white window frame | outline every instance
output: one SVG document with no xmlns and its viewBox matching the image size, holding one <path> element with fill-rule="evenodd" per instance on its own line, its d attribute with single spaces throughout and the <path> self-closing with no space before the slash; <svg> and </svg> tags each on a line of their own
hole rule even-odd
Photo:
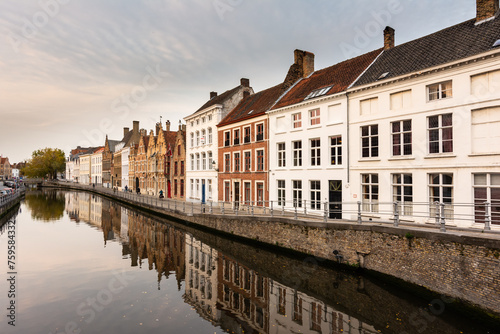
<svg viewBox="0 0 500 334">
<path fill-rule="evenodd" d="M 360 127 L 361 149 L 361 158 L 373 158 L 379 156 L 379 144 L 380 146 L 379 137 L 378 124 L 372 124 Z M 367 139 L 367 144 L 366 146 L 363 139 Z M 364 129 L 367 129 L 367 131 L 364 135 Z M 365 150 L 367 150 L 367 154 L 365 154 Z M 377 139 L 375 144 L 374 139 Z"/>
<path fill-rule="evenodd" d="M 312 126 L 316 126 L 321 124 L 321 119 L 320 108 L 314 108 L 316 109 L 309 110 L 308 115 L 309 113 L 309 125 Z"/>
<path fill-rule="evenodd" d="M 432 84 L 427 86 L 427 102 L 451 98 L 453 97 L 452 80 L 448 80 L 441 82 Z M 446 86 L 449 85 L 449 87 Z"/>
<path fill-rule="evenodd" d="M 277 167 L 286 167 L 286 146 L 285 142 L 280 142 L 282 143 L 277 143 Z"/>
<path fill-rule="evenodd" d="M 379 182 L 379 174 L 375 173 L 360 174 L 361 180 L 361 192 L 362 212 L 372 212 L 376 213 L 379 212 L 379 189 L 380 191 Z"/>
<path fill-rule="evenodd" d="M 393 157 L 400 156 L 412 156 L 413 152 L 412 143 L 412 120 L 411 119 L 407 120 L 400 120 L 391 122 L 391 153 Z M 395 129 L 395 125 L 399 125 L 399 129 Z M 409 124 L 409 129 L 404 127 Z M 395 142 L 398 141 L 398 143 Z"/>
<path fill-rule="evenodd" d="M 310 206 L 311 210 L 321 210 L 321 181 L 319 180 L 310 180 L 309 182 L 310 194 Z"/>
<path fill-rule="evenodd" d="M 301 167 L 302 165 L 302 140 L 292 141 L 293 157 L 293 166 L 296 167 Z M 297 144 L 301 145 L 299 146 L 301 147 L 297 147 Z"/>
<path fill-rule="evenodd" d="M 427 123 L 427 134 L 428 150 L 428 154 L 432 154 L 453 153 L 453 118 L 453 113 L 447 113 L 443 114 L 428 116 L 426 121 Z M 443 116 L 451 116 L 451 125 L 443 125 Z M 431 119 L 437 118 L 438 122 L 436 127 L 430 127 Z M 445 151 L 445 145 L 447 142 L 451 143 L 451 150 L 447 149 Z M 451 138 L 444 139 L 446 132 L 451 132 Z M 437 151 L 433 149 L 431 145 L 437 143 Z M 437 137 L 430 138 L 437 133 Z"/>
<path fill-rule="evenodd" d="M 302 119 L 301 117 L 302 113 L 300 112 L 296 113 L 294 113 L 290 116 L 292 116 L 292 129 L 297 129 L 302 127 Z"/>
<path fill-rule="evenodd" d="M 309 140 L 310 146 L 310 162 L 311 166 L 321 166 L 321 142 L 320 138 L 314 138 Z"/>
<path fill-rule="evenodd" d="M 329 137 L 330 147 L 330 164 L 333 166 L 338 166 L 342 165 L 342 136 L 340 135 L 335 135 L 337 136 L 333 136 Z"/>
</svg>

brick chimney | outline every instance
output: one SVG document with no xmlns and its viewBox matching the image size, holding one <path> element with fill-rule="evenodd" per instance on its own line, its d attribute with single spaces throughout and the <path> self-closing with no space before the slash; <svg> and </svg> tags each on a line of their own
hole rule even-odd
<svg viewBox="0 0 500 334">
<path fill-rule="evenodd" d="M 217 92 L 212 91 L 211 93 L 210 91 L 210 99 L 211 99 L 217 96 Z"/>
<path fill-rule="evenodd" d="M 249 88 L 247 87 L 250 87 L 249 79 L 245 78 L 241 78 L 240 82 L 241 84 L 241 86 Z"/>
<path fill-rule="evenodd" d="M 499 9 L 499 0 L 476 0 L 476 23 L 495 17 Z"/>
<path fill-rule="evenodd" d="M 243 91 L 243 98 L 248 98 L 246 97 L 250 96 L 250 92 L 248 91 Z"/>
<path fill-rule="evenodd" d="M 124 138 L 129 132 L 129 128 L 128 127 L 124 127 L 123 130 L 124 130 L 123 134 Z"/>
<path fill-rule="evenodd" d="M 290 67 L 286 77 L 283 83 L 284 84 L 281 91 L 282 93 L 292 86 L 299 79 L 308 77 L 314 70 L 314 55 L 313 53 L 296 49 L 294 52 L 294 63 Z"/>
<path fill-rule="evenodd" d="M 139 133 L 139 121 L 133 121 L 133 132 L 135 133 Z"/>
<path fill-rule="evenodd" d="M 168 119 L 166 122 L 166 131 L 170 131 L 170 122 Z"/>
<path fill-rule="evenodd" d="M 384 30 L 384 50 L 387 50 L 393 48 L 395 45 L 395 31 L 392 27 L 386 26 L 386 28 Z"/>
</svg>

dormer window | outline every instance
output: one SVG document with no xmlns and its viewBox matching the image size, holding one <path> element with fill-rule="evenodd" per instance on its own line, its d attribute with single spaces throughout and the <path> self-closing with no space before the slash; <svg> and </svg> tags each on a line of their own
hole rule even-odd
<svg viewBox="0 0 500 334">
<path fill-rule="evenodd" d="M 319 89 L 313 90 L 309 95 L 308 94 L 304 100 L 310 99 L 324 95 L 334 86 L 328 86 Z"/>
</svg>

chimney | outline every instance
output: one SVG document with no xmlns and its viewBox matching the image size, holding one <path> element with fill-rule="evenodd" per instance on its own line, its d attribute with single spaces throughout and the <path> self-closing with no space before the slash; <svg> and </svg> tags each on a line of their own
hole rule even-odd
<svg viewBox="0 0 500 334">
<path fill-rule="evenodd" d="M 210 91 L 210 99 L 211 99 L 217 96 L 217 92 L 212 91 L 211 93 Z"/>
<path fill-rule="evenodd" d="M 245 78 L 241 78 L 240 82 L 241 84 L 241 86 L 249 88 L 247 87 L 250 87 L 249 80 L 250 79 Z"/>
<path fill-rule="evenodd" d="M 170 122 L 168 119 L 166 122 L 166 131 L 170 131 Z"/>
<path fill-rule="evenodd" d="M 139 133 L 139 121 L 133 121 L 133 132 L 135 133 Z"/>
<path fill-rule="evenodd" d="M 283 83 L 283 86 L 281 90 L 281 93 L 285 92 L 289 88 L 299 79 L 308 77 L 314 70 L 314 55 L 313 53 L 296 49 L 294 52 L 294 63 L 290 67 L 286 77 Z"/>
<path fill-rule="evenodd" d="M 181 129 L 184 133 L 186 130 L 186 124 L 182 124 Z"/>
<path fill-rule="evenodd" d="M 128 127 L 124 127 L 123 129 L 124 131 L 123 136 L 125 137 L 129 132 L 129 128 Z"/>
<path fill-rule="evenodd" d="M 476 0 L 476 23 L 492 18 L 494 18 L 497 13 L 499 9 L 499 0 Z"/>
<path fill-rule="evenodd" d="M 393 48 L 395 45 L 395 31 L 392 27 L 386 26 L 386 27 L 383 32 L 384 32 L 384 50 L 387 50 Z"/>
<path fill-rule="evenodd" d="M 244 91 L 243 94 L 243 99 L 248 98 L 246 97 L 250 96 L 250 92 L 248 91 Z"/>
</svg>

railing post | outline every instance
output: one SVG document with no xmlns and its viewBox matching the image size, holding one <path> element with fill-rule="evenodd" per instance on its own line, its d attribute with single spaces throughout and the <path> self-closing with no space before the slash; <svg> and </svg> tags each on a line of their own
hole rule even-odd
<svg viewBox="0 0 500 334">
<path fill-rule="evenodd" d="M 325 202 L 324 205 L 324 221 L 326 224 L 328 217 L 328 202 Z"/>
<path fill-rule="evenodd" d="M 361 224 L 362 223 L 361 210 L 361 203 L 359 200 L 357 203 L 357 220 L 358 224 Z"/>
<path fill-rule="evenodd" d="M 307 215 L 307 200 L 304 199 L 304 215 Z"/>
<path fill-rule="evenodd" d="M 226 202 L 222 201 L 221 214 L 224 215 L 225 213 L 224 203 Z"/>
<path fill-rule="evenodd" d="M 393 203 L 394 213 L 394 226 L 397 227 L 398 227 L 400 221 L 399 214 L 399 205 L 398 201 L 396 201 Z"/>
<path fill-rule="evenodd" d="M 435 223 L 438 224 L 440 223 L 440 203 L 437 201 L 434 202 L 435 208 L 435 212 L 436 210 L 435 217 Z"/>
<path fill-rule="evenodd" d="M 274 214 L 273 210 L 274 212 L 273 207 L 273 202 L 271 199 L 270 204 L 270 209 L 271 217 L 273 217 L 273 212 Z"/>
<path fill-rule="evenodd" d="M 445 221 L 445 215 L 444 211 L 445 209 L 445 205 L 444 203 L 440 203 L 441 212 L 440 213 L 440 231 L 442 232 L 446 232 Z"/>
<path fill-rule="evenodd" d="M 210 203 L 209 206 L 209 213 L 212 214 L 213 212 L 213 202 L 212 201 L 208 202 Z"/>
<path fill-rule="evenodd" d="M 293 203 L 295 204 L 294 207 L 294 218 L 296 221 L 298 217 L 297 216 L 297 202 Z"/>
<path fill-rule="evenodd" d="M 491 203 L 487 202 L 484 203 L 485 207 L 485 223 L 484 230 L 486 231 L 490 231 L 491 229 Z"/>
<path fill-rule="evenodd" d="M 238 215 L 239 205 L 237 206 L 236 204 L 239 202 L 233 202 L 233 206 L 235 209 L 235 213 L 237 217 Z"/>
<path fill-rule="evenodd" d="M 253 218 L 254 214 L 254 210 L 253 203 L 251 200 L 250 204 L 251 208 L 251 215 Z"/>
</svg>

